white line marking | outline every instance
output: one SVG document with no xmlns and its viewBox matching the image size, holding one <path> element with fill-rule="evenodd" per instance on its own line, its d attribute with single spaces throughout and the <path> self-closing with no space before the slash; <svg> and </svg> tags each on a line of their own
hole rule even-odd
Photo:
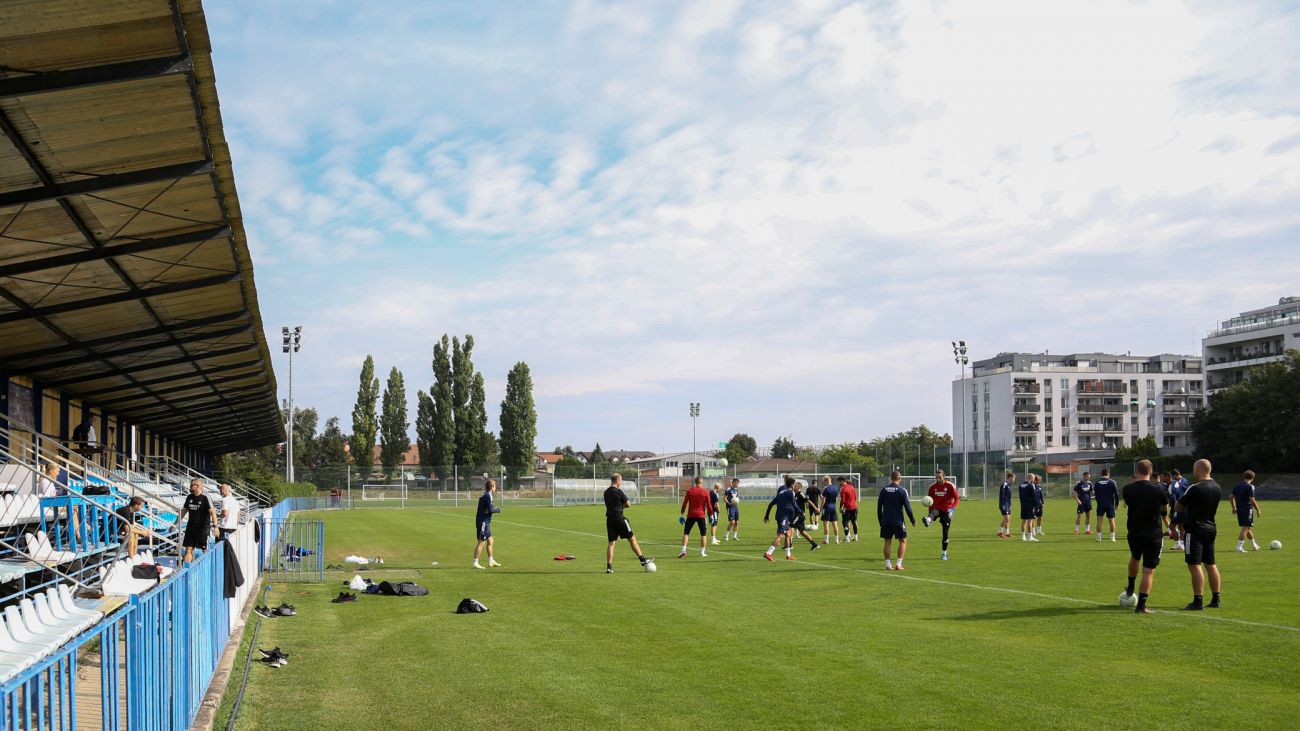
<svg viewBox="0 0 1300 731">
<path fill-rule="evenodd" d="M 964 588 L 1018 595 L 1098 606 L 1109 606 L 1108 603 L 1001 587 L 989 586 L 935 579 L 900 573 L 840 566 L 804 561 L 800 561 L 800 565 L 836 570 L 855 572 L 887 579 L 901 579 Z M 1155 616 L 1176 616 L 1231 623 L 1246 626 L 1274 629 L 1292 632 L 1300 632 L 1300 627 L 1263 623 L 1217 616 L 1206 613 L 1188 613 L 1169 611 L 1158 611 Z M 600 534 L 529 524 L 498 521 L 502 524 L 604 539 Z M 761 557 L 715 549 L 714 554 L 759 560 Z M 674 547 L 678 544 L 638 539 L 641 544 Z M 470 516 L 436 510 L 430 510 L 436 514 L 465 518 Z"/>
</svg>

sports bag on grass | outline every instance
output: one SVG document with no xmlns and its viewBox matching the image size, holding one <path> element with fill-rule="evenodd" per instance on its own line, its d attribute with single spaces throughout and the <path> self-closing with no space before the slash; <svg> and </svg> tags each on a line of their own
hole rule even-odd
<svg viewBox="0 0 1300 731">
<path fill-rule="evenodd" d="M 428 594 L 428 589 L 412 582 L 403 582 L 393 583 L 385 581 L 379 584 L 378 593 L 383 595 L 398 596 L 423 596 Z"/>
<path fill-rule="evenodd" d="M 456 614 L 483 613 L 490 611 L 486 606 L 476 600 L 469 598 L 462 599 L 456 610 Z"/>
</svg>

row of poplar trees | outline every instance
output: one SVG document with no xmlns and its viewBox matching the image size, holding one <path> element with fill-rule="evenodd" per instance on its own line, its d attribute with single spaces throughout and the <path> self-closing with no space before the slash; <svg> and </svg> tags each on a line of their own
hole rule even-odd
<svg viewBox="0 0 1300 731">
<path fill-rule="evenodd" d="M 536 414 L 530 370 L 525 362 L 517 362 L 509 372 L 499 419 L 501 430 L 499 437 L 488 429 L 483 374 L 475 370 L 472 359 L 474 336 L 450 337 L 444 334 L 433 347 L 433 384 L 429 391 L 418 390 L 415 430 L 422 471 L 441 477 L 455 465 L 477 469 L 505 465 L 512 474 L 531 471 L 535 454 Z M 392 367 L 381 399 L 373 358 L 368 355 L 362 367 L 356 403 L 353 410 L 350 451 L 353 463 L 365 474 L 373 467 L 373 447 L 380 444 L 380 463 L 386 476 L 396 472 L 410 446 L 408 404 L 403 374 Z"/>
</svg>

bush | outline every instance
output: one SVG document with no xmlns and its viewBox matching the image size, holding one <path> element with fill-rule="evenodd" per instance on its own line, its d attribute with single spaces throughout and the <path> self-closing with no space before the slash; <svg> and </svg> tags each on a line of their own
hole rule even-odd
<svg viewBox="0 0 1300 731">
<path fill-rule="evenodd" d="M 290 497 L 312 497 L 316 495 L 317 489 L 315 485 L 311 483 L 301 482 L 289 483 L 282 481 L 272 481 L 266 489 L 270 493 L 273 504 Z"/>
</svg>

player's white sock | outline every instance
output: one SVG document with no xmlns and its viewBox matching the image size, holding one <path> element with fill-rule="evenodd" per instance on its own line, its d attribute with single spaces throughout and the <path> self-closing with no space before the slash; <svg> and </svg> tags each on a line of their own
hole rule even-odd
<svg viewBox="0 0 1300 731">
<path fill-rule="evenodd" d="M 1237 543 L 1237 550 L 1240 551 L 1244 550 L 1244 540 L 1239 540 Z"/>
<path fill-rule="evenodd" d="M 707 557 L 707 554 L 705 549 L 701 548 L 700 551 L 700 556 L 703 557 Z"/>
<path fill-rule="evenodd" d="M 1256 551 L 1260 550 L 1260 545 L 1252 539 L 1252 544 L 1255 551 L 1256 549 Z"/>
<path fill-rule="evenodd" d="M 886 559 L 886 566 L 887 570 L 889 570 L 893 568 L 893 564 L 891 559 Z"/>
<path fill-rule="evenodd" d="M 792 548 L 787 548 L 785 549 L 787 557 L 792 555 Z"/>
<path fill-rule="evenodd" d="M 769 547 L 765 553 L 765 555 L 769 556 L 773 554 L 776 549 L 776 547 L 774 543 L 773 545 L 769 546 Z"/>
<path fill-rule="evenodd" d="M 1113 543 L 1116 539 L 1116 533 L 1114 532 L 1111 533 L 1111 539 Z"/>
</svg>

